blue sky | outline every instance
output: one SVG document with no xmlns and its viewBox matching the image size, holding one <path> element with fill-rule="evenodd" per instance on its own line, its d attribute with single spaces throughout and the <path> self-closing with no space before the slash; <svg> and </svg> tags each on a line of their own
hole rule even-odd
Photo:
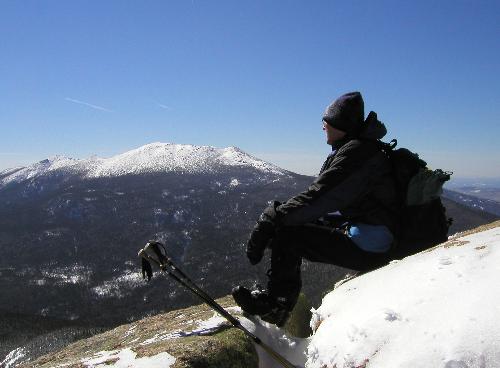
<svg viewBox="0 0 500 368">
<path fill-rule="evenodd" d="M 0 1 L 0 125 L 0 169 L 31 163 L 57 154 L 79 158 L 95 155 L 106 157 L 157 141 L 224 147 L 236 146 L 256 156 L 297 172 L 312 174 L 317 172 L 328 150 L 321 127 L 322 112 L 331 101 L 345 92 L 358 90 L 363 93 L 366 113 L 374 109 L 389 129 L 387 139 L 397 138 L 401 145 L 417 151 L 432 166 L 454 171 L 456 177 L 500 177 L 500 118 L 500 2 L 496 1 L 209 1 Z"/>
</svg>

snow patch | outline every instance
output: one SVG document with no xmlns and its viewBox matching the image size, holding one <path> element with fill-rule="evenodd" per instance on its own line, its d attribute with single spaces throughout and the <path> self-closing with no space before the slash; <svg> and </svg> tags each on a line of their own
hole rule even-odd
<svg viewBox="0 0 500 368">
<path fill-rule="evenodd" d="M 61 230 L 45 230 L 44 233 L 45 236 L 48 237 L 60 237 L 62 234 Z"/>
<path fill-rule="evenodd" d="M 164 352 L 154 356 L 148 357 L 136 358 L 136 353 L 129 348 L 121 350 L 99 352 L 91 357 L 80 360 L 81 364 L 87 367 L 106 366 L 104 367 L 126 368 L 131 367 L 138 368 L 168 368 L 175 363 L 175 358 L 169 354 Z"/>
<path fill-rule="evenodd" d="M 101 284 L 92 288 L 92 290 L 97 296 L 102 297 L 114 297 L 123 298 L 129 290 L 141 286 L 143 283 L 142 275 L 138 272 L 134 272 L 127 269 L 124 274 L 116 278 L 108 280 Z"/>
<path fill-rule="evenodd" d="M 124 336 L 124 338 L 126 338 L 131 335 L 134 334 L 137 327 L 137 325 L 134 325 L 128 329 Z"/>
<path fill-rule="evenodd" d="M 230 181 L 229 186 L 233 188 L 238 186 L 241 183 L 237 180 L 239 179 L 234 178 Z"/>
<path fill-rule="evenodd" d="M 210 333 L 215 330 L 216 330 L 222 325 L 228 322 L 227 321 L 227 320 L 216 312 L 212 317 L 207 320 L 201 321 L 199 321 L 196 329 L 192 331 L 194 334 L 201 335 Z"/>
<path fill-rule="evenodd" d="M 143 341 L 140 345 L 147 345 L 170 339 L 174 339 L 192 336 L 199 336 L 211 334 L 218 331 L 223 324 L 227 324 L 227 320 L 216 313 L 211 318 L 205 321 L 198 321 L 198 325 L 195 329 L 188 331 L 178 330 L 171 332 L 165 332 L 157 334 L 150 338 Z M 190 324 L 194 322 L 192 320 L 185 323 Z"/>
<path fill-rule="evenodd" d="M 47 279 L 55 281 L 58 284 L 80 284 L 84 283 L 88 281 L 92 272 L 90 268 L 88 267 L 77 264 L 66 267 L 52 268 L 48 267 L 41 270 L 42 275 Z M 47 280 L 42 281 L 45 283 Z"/>
<path fill-rule="evenodd" d="M 265 344 L 269 346 L 276 351 L 291 363 L 298 367 L 304 367 L 306 360 L 306 355 L 305 353 L 311 338 L 298 338 L 289 336 L 281 329 L 274 325 L 263 321 L 258 317 L 250 317 L 251 319 L 240 317 L 239 319 L 244 327 L 257 337 Z M 273 358 L 263 349 L 259 345 L 255 345 L 259 358 L 259 368 L 281 368 L 284 367 Z"/>
<path fill-rule="evenodd" d="M 20 347 L 11 351 L 0 364 L 1 367 L 8 368 L 14 367 L 19 363 L 23 360 L 22 359 L 26 356 L 26 351 L 24 347 Z"/>
<path fill-rule="evenodd" d="M 29 283 L 31 285 L 39 286 L 43 286 L 47 284 L 47 280 L 43 279 L 36 279 L 34 280 L 30 280 Z"/>
</svg>

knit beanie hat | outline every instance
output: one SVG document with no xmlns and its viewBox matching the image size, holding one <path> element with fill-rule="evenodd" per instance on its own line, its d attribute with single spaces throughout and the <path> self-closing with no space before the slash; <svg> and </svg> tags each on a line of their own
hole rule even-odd
<svg viewBox="0 0 500 368">
<path fill-rule="evenodd" d="M 335 128 L 345 132 L 351 136 L 355 136 L 361 128 L 364 121 L 364 102 L 360 92 L 350 92 L 339 97 L 327 107 L 322 118 L 326 123 Z"/>
</svg>

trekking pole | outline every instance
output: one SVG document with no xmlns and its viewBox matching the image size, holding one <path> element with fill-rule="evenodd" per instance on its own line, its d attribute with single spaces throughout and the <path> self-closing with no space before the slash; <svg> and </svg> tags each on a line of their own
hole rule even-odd
<svg viewBox="0 0 500 368">
<path fill-rule="evenodd" d="M 143 249 L 139 250 L 138 255 L 145 260 L 154 264 L 159 267 L 162 272 L 166 272 L 168 275 L 188 289 L 204 301 L 208 305 L 228 321 L 236 328 L 240 329 L 247 337 L 251 338 L 254 343 L 258 345 L 280 364 L 284 367 L 289 368 L 298 368 L 290 362 L 242 325 L 240 321 L 234 317 L 204 291 L 197 286 L 194 282 L 175 265 L 169 257 L 163 254 L 160 249 L 160 244 L 165 251 L 165 249 L 161 243 L 153 241 L 149 241 Z"/>
</svg>

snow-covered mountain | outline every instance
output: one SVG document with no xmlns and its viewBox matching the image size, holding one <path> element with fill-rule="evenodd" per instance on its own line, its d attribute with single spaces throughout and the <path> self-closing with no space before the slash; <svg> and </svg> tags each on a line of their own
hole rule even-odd
<svg viewBox="0 0 500 368">
<path fill-rule="evenodd" d="M 155 173 L 180 172 L 185 173 L 210 173 L 223 172 L 235 167 L 244 168 L 253 168 L 263 172 L 278 175 L 288 175 L 287 171 L 252 156 L 235 147 L 222 148 L 164 143 L 152 143 L 124 153 L 108 158 L 93 157 L 86 159 L 76 159 L 59 156 L 44 160 L 27 167 L 8 169 L 0 172 L 0 189 L 11 183 L 18 183 L 49 175 L 72 175 L 87 178 L 115 177 L 129 175 L 139 175 Z"/>
<path fill-rule="evenodd" d="M 192 277 L 216 296 L 225 295 L 235 284 L 252 281 L 265 273 L 265 264 L 257 271 L 246 261 L 244 246 L 248 235 L 262 209 L 272 200 L 284 200 L 306 188 L 312 178 L 285 171 L 250 156 L 235 148 L 222 149 L 170 144 L 151 144 L 108 159 L 74 160 L 60 157 L 46 160 L 27 167 L 2 172 L 0 176 L 0 285 L 0 319 L 17 328 L 0 331 L 0 359 L 17 345 L 29 344 L 34 335 L 54 335 L 53 328 L 60 329 L 66 322 L 72 330 L 77 329 L 83 333 L 89 328 L 108 327 L 148 315 L 193 304 L 193 297 L 176 284 L 153 281 L 147 285 L 141 278 L 137 251 L 149 238 L 165 242 L 170 255 L 181 264 Z M 45 329 L 32 327 L 16 320 L 16 312 L 23 321 L 29 316 Z M 333 278 L 340 277 L 336 268 L 326 272 Z"/>
<path fill-rule="evenodd" d="M 500 366 L 500 325 L 497 320 L 500 313 L 500 289 L 496 286 L 500 268 L 500 221 L 470 232 L 452 237 L 447 242 L 432 249 L 390 264 L 380 269 L 340 283 L 325 296 L 319 308 L 313 311 L 311 322 L 313 333 L 309 338 L 296 338 L 256 317 L 244 318 L 229 297 L 220 301 L 226 310 L 236 316 L 244 326 L 298 368 L 439 368 L 483 368 Z M 254 351 L 248 347 L 249 340 L 236 330 L 224 328 L 228 322 L 206 307 L 194 307 L 139 321 L 74 344 L 59 353 L 51 354 L 32 363 L 28 367 L 80 366 L 97 367 L 104 364 L 108 367 L 174 367 L 177 363 L 184 367 L 257 367 L 256 360 L 259 368 L 283 368 L 256 344 Z M 22 347 L 12 351 L 11 359 L 22 359 Z"/>
</svg>

